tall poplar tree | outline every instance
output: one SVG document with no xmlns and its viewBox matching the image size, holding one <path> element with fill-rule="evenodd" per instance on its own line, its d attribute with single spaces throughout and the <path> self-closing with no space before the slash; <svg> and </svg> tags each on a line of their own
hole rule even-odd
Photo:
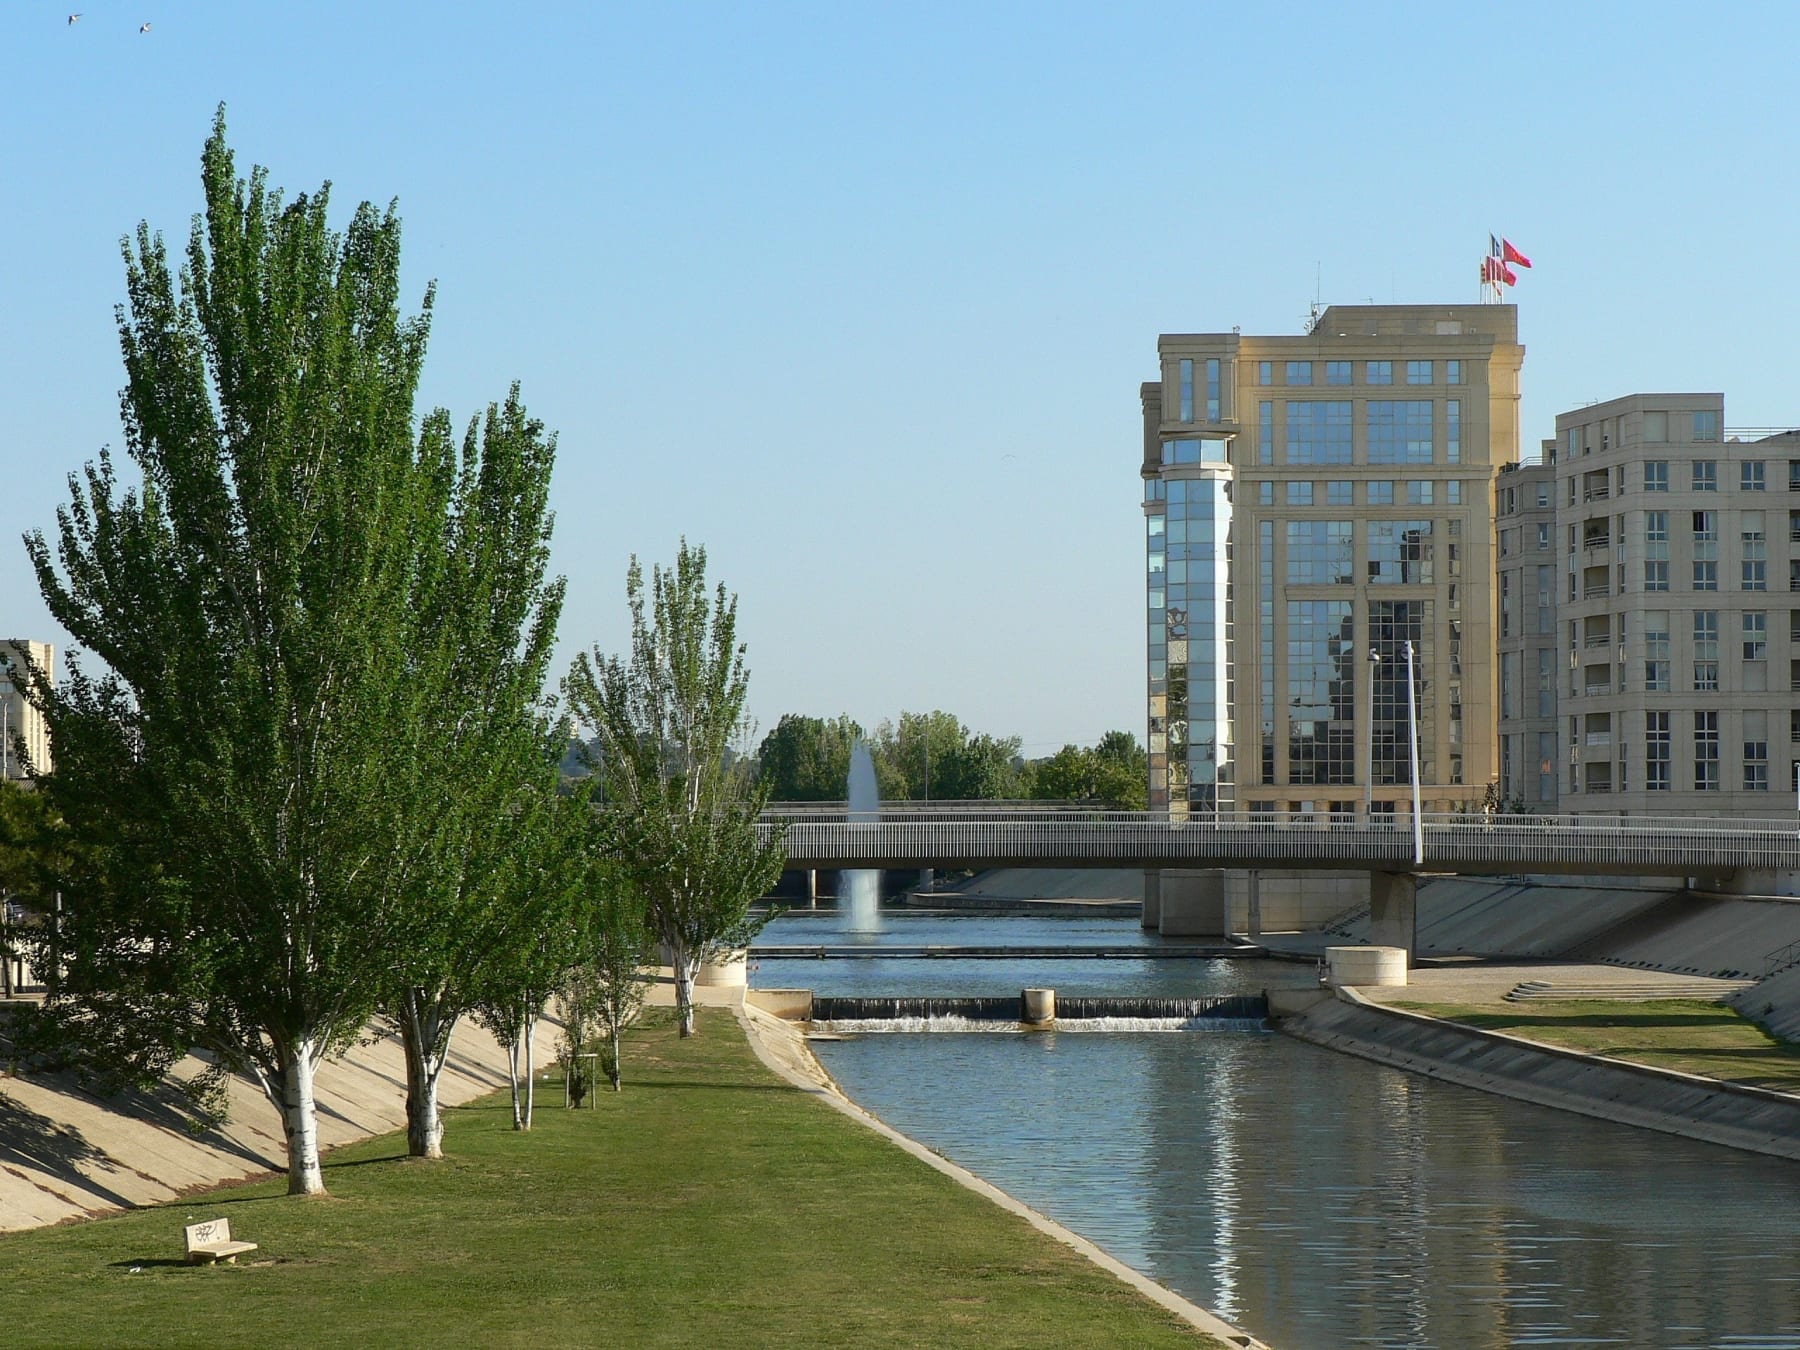
<svg viewBox="0 0 1800 1350">
<path fill-rule="evenodd" d="M 400 220 L 364 202 L 341 234 L 327 225 L 328 187 L 285 204 L 260 169 L 238 178 L 220 114 L 201 157 L 205 204 L 179 267 L 146 224 L 124 246 L 128 298 L 118 317 L 128 384 L 120 397 L 126 445 L 143 485 L 121 486 L 107 454 L 72 481 L 53 549 L 39 534 L 27 541 L 49 609 L 104 672 L 74 662 L 62 688 L 35 681 L 32 695 L 48 717 L 58 759 L 44 785 L 90 861 L 44 934 L 54 1015 L 93 1064 L 145 1080 L 193 1047 L 259 1083 L 285 1122 L 290 1193 L 322 1192 L 312 1083 L 321 1060 L 356 1037 L 384 999 L 419 973 L 422 917 L 458 873 L 475 894 L 474 869 L 505 865 L 500 849 L 470 821 L 499 797 L 531 787 L 479 776 L 469 797 L 456 784 L 497 743 L 483 728 L 524 736 L 516 708 L 490 717 L 483 698 L 514 697 L 528 677 L 485 691 L 481 661 L 447 656 L 458 645 L 539 664 L 561 590 L 541 587 L 541 491 L 550 453 L 512 398 L 459 453 L 441 412 L 417 425 L 413 411 L 433 295 L 409 318 L 398 310 Z M 522 537 L 531 558 L 486 591 L 461 574 Z M 519 497 L 506 521 L 470 533 L 471 513 Z"/>
<path fill-rule="evenodd" d="M 705 548 L 690 548 L 683 539 L 673 568 L 654 567 L 648 594 L 635 556 L 629 565 L 626 588 L 633 626 L 629 655 L 581 654 L 563 686 L 573 714 L 594 735 L 589 760 L 602 778 L 605 799 L 601 827 L 628 884 L 636 887 L 652 930 L 672 964 L 681 1035 L 694 1034 L 692 988 L 701 961 L 745 944 L 758 926 L 748 909 L 778 878 L 787 852 L 779 830 L 765 839 L 756 822 L 767 795 L 733 745 L 749 734 L 743 711 L 748 681 L 744 647 L 736 639 L 736 599 L 721 585 L 708 596 Z"/>
</svg>

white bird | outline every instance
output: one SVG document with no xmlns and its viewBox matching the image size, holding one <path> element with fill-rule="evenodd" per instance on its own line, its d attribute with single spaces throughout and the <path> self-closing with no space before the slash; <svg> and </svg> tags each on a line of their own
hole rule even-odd
<svg viewBox="0 0 1800 1350">
<path fill-rule="evenodd" d="M 138 31 L 142 34 L 150 32 L 151 28 L 151 24 L 149 22 L 145 22 L 140 27 Z"/>
<path fill-rule="evenodd" d="M 68 15 L 67 22 L 70 26 L 74 24 L 82 17 L 82 13 L 73 13 Z"/>
</svg>

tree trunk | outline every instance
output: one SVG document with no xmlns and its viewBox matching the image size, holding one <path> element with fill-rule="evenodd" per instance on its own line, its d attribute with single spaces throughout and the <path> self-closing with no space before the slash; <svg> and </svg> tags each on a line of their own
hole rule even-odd
<svg viewBox="0 0 1800 1350">
<path fill-rule="evenodd" d="M 405 999 L 400 1022 L 407 1078 L 406 1102 L 409 1156 L 441 1160 L 443 1128 L 436 1097 L 439 1075 L 446 1055 L 451 1028 L 439 1021 L 434 1004 L 428 1011 L 415 991 Z"/>
<path fill-rule="evenodd" d="M 620 1043 L 619 1024 L 616 1019 L 611 1022 L 610 1033 L 611 1058 L 609 1068 L 611 1085 L 616 1093 L 622 1090 L 622 1070 L 620 1056 Z"/>
<path fill-rule="evenodd" d="M 693 1001 L 693 985 L 696 973 L 697 961 L 692 958 L 687 947 L 682 945 L 671 946 L 671 959 L 675 986 L 676 1004 L 680 1037 L 691 1037 L 695 1032 L 695 1025 Z"/>
<path fill-rule="evenodd" d="M 525 1048 L 525 1102 L 522 1129 L 529 1131 L 532 1125 L 535 1090 L 535 1030 L 537 1019 L 535 1015 L 530 1015 L 525 1022 L 524 1038 Z"/>
<path fill-rule="evenodd" d="M 519 1074 L 522 1048 L 521 1040 L 524 1033 L 521 1023 L 521 1032 L 513 1038 L 508 1047 L 508 1058 L 513 1124 L 514 1131 L 523 1130 L 521 1110 L 521 1098 Z"/>
<path fill-rule="evenodd" d="M 314 1089 L 314 1041 L 309 1037 L 298 1040 L 284 1057 L 281 1067 L 283 1082 L 283 1123 L 288 1153 L 289 1195 L 321 1195 L 325 1193 L 319 1154 Z"/>
</svg>

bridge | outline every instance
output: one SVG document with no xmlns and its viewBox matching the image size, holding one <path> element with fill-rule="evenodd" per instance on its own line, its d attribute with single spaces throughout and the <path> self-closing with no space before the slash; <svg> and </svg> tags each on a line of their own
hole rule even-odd
<svg viewBox="0 0 1800 1350">
<path fill-rule="evenodd" d="M 764 828 L 785 824 L 789 867 L 800 869 L 872 869 L 1040 867 L 1365 870 L 1378 873 L 1536 874 L 1714 876 L 1745 870 L 1800 870 L 1800 820 L 1590 815 L 1540 816 L 1425 814 L 1416 840 L 1410 818 L 1236 812 L 1183 820 L 1158 812 L 907 806 L 854 815 L 843 808 L 774 803 L 763 815 Z"/>
</svg>

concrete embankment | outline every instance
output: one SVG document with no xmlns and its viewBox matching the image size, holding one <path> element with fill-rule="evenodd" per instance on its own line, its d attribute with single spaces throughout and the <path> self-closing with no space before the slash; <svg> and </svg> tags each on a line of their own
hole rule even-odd
<svg viewBox="0 0 1800 1350">
<path fill-rule="evenodd" d="M 1281 1029 L 1315 1044 L 1439 1079 L 1550 1107 L 1770 1155 L 1800 1160 L 1800 1097 L 1595 1056 L 1372 1004 L 1350 990 L 1280 1022 Z"/>
<path fill-rule="evenodd" d="M 107 1099 L 84 1092 L 66 1075 L 0 1077 L 0 1232 L 36 1227 L 114 1210 L 166 1203 L 189 1191 L 278 1171 L 286 1168 L 285 1140 L 279 1116 L 255 1084 L 237 1077 L 229 1081 L 230 1119 L 220 1128 L 194 1134 L 173 1091 Z M 325 1149 L 405 1127 L 405 1065 L 396 1037 L 374 1034 L 319 1068 L 316 1083 L 320 1148 Z M 508 1086 L 507 1053 L 481 1027 L 466 1023 L 458 1029 L 439 1083 L 440 1105 L 452 1107 Z M 541 1020 L 535 1049 L 539 1066 L 550 1062 L 559 1025 Z M 183 1080 L 201 1071 L 202 1063 L 190 1056 L 175 1067 L 172 1075 Z"/>
</svg>

